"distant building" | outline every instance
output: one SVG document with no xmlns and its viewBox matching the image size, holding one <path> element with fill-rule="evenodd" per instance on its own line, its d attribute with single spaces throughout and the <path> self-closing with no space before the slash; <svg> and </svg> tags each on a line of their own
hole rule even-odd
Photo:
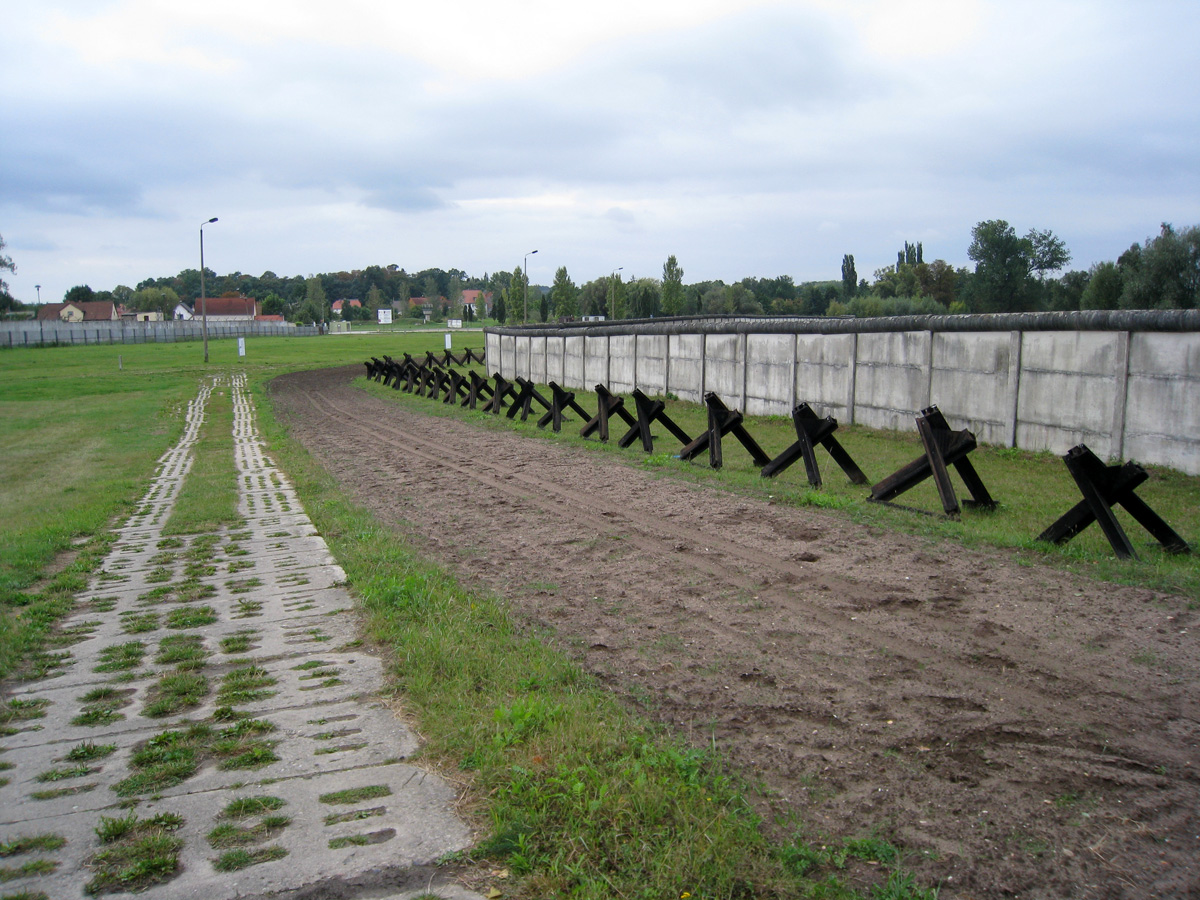
<svg viewBox="0 0 1200 900">
<path fill-rule="evenodd" d="M 337 300 L 332 303 L 331 309 L 334 316 L 341 317 L 345 308 L 361 308 L 363 304 L 357 299 L 349 299 L 345 300 Z"/>
<path fill-rule="evenodd" d="M 122 305 L 118 307 L 118 316 L 122 321 L 141 322 L 157 322 L 165 320 L 163 314 L 160 310 L 132 310 Z"/>
<path fill-rule="evenodd" d="M 261 302 L 249 297 L 240 296 L 208 298 L 202 303 L 197 299 L 195 315 L 206 315 L 209 322 L 247 322 L 254 321 L 261 313 Z"/>
<path fill-rule="evenodd" d="M 194 316 L 193 308 L 181 301 L 175 306 L 173 313 L 173 319 L 185 321 L 192 320 Z"/>
<path fill-rule="evenodd" d="M 60 321 L 76 323 L 91 321 L 119 321 L 118 311 L 113 301 L 82 301 L 56 304 L 45 304 L 38 309 L 37 317 L 38 321 Z"/>
<path fill-rule="evenodd" d="M 470 308 L 476 318 L 486 317 L 491 305 L 492 297 L 492 293 L 476 289 L 464 290 L 462 294 L 462 300 L 464 308 Z"/>
</svg>

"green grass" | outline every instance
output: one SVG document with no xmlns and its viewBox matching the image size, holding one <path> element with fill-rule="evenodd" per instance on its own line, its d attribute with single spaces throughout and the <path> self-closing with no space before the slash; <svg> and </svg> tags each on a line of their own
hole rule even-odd
<svg viewBox="0 0 1200 900">
<path fill-rule="evenodd" d="M 52 860 L 38 859 L 28 861 L 18 866 L 0 866 L 0 882 L 5 882 L 22 878 L 42 876 L 53 873 L 58 868 L 58 863 Z"/>
<path fill-rule="evenodd" d="M 391 795 L 391 789 L 385 785 L 371 785 L 327 793 L 319 796 L 319 801 L 325 804 L 340 805 L 353 804 L 367 800 L 376 799 Z"/>
<path fill-rule="evenodd" d="M 224 818 L 239 819 L 276 811 L 287 805 L 284 799 L 272 796 L 240 797 L 229 802 L 220 815 Z"/>
<path fill-rule="evenodd" d="M 202 675 L 191 672 L 177 672 L 160 677 L 158 682 L 149 689 L 147 701 L 141 714 L 153 718 L 160 718 L 174 715 L 199 706 L 210 691 L 208 680 Z"/>
<path fill-rule="evenodd" d="M 166 621 L 167 627 L 173 629 L 183 629 L 198 628 L 214 623 L 219 620 L 216 611 L 208 605 L 199 607 L 177 607 L 169 612 Z"/>
<path fill-rule="evenodd" d="M 204 665 L 208 657 L 201 636 L 184 634 L 182 635 L 169 635 L 160 640 L 158 652 L 155 657 L 155 662 L 161 665 L 175 665 L 179 671 L 198 669 Z"/>
<path fill-rule="evenodd" d="M 132 813 L 122 818 L 101 817 L 96 833 L 103 847 L 85 863 L 93 872 L 93 878 L 85 886 L 85 892 L 91 895 L 119 892 L 140 892 L 156 884 L 165 882 L 177 875 L 180 869 L 178 857 L 184 842 L 174 834 L 185 824 L 181 817 L 171 814 L 161 814 L 143 820 Z"/>
<path fill-rule="evenodd" d="M 220 644 L 222 651 L 226 654 L 236 654 L 245 653 L 251 649 L 259 636 L 259 632 L 253 629 L 242 629 L 234 634 L 221 639 Z"/>
<path fill-rule="evenodd" d="M 240 848 L 227 851 L 213 862 L 214 869 L 220 872 L 228 872 L 237 871 L 251 866 L 284 858 L 288 855 L 288 851 L 281 847 L 274 845 L 268 847 L 251 850 Z"/>
<path fill-rule="evenodd" d="M 117 748 L 115 744 L 104 744 L 98 745 L 93 742 L 89 741 L 78 744 L 69 751 L 65 757 L 67 761 L 84 762 L 104 758 L 115 752 Z"/>
<path fill-rule="evenodd" d="M 0 844 L 0 858 L 4 858 L 34 852 L 50 852 L 58 850 L 66 844 L 66 839 L 58 834 L 47 834 L 18 837 Z"/>
<path fill-rule="evenodd" d="M 101 650 L 99 657 L 101 662 L 92 669 L 98 673 L 106 673 L 126 671 L 137 668 L 141 663 L 146 651 L 146 645 L 140 641 L 132 641 L 117 645 L 112 645 Z"/>
</svg>

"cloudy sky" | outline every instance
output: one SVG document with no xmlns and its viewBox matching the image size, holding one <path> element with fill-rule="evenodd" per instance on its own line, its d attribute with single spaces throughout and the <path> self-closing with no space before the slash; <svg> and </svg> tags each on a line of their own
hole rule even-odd
<svg viewBox="0 0 1200 900">
<path fill-rule="evenodd" d="M 205 220 L 206 264 L 215 271 L 298 275 L 395 263 L 411 271 L 434 266 L 476 274 L 515 267 L 530 250 L 530 280 L 547 284 L 563 264 L 578 284 L 621 268 L 625 277 L 659 275 L 667 254 L 676 254 L 689 281 L 789 274 L 798 281 L 839 277 L 842 253 L 854 253 L 860 277 L 892 261 L 905 240 L 924 242 L 925 256 L 964 265 L 972 225 L 983 219 L 1005 218 L 1019 231 L 1050 228 L 1066 241 L 1077 269 L 1116 256 L 1166 222 L 1200 224 L 1200 10 L 1195 0 L 1000 0 L 614 0 L 582 5 L 556 0 L 208 0 L 196 4 L 171 0 L 18 0 L 5 6 L 0 54 L 0 232 L 19 271 L 8 279 L 18 299 L 56 301 L 75 283 L 105 289 L 198 266 L 198 225 Z"/>
</svg>

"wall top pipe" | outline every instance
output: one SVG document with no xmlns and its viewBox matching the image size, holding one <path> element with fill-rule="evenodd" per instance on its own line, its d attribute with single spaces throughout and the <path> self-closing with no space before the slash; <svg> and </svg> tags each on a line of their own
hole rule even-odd
<svg viewBox="0 0 1200 900">
<path fill-rule="evenodd" d="M 577 322 L 561 324 L 487 327 L 484 332 L 512 336 L 544 337 L 706 334 L 842 334 L 914 331 L 941 332 L 1063 331 L 1115 331 L 1200 332 L 1200 310 L 1100 310 L 988 314 L 924 315 L 860 318 L 851 316 L 835 317 L 773 316 L 702 316 L 620 320 L 605 323 Z"/>
</svg>

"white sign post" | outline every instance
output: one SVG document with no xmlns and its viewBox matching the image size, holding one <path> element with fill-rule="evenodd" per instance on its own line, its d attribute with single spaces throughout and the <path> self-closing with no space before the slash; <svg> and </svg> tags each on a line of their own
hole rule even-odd
<svg viewBox="0 0 1200 900">
<path fill-rule="evenodd" d="M 446 350 L 452 349 L 452 338 L 451 333 L 447 332 L 444 336 L 444 345 Z"/>
<path fill-rule="evenodd" d="M 238 337 L 238 357 L 246 357 L 245 342 L 245 337 Z"/>
<path fill-rule="evenodd" d="M 392 317 L 393 311 L 390 309 L 379 309 L 377 312 L 378 324 L 385 325 L 391 325 L 393 320 Z"/>
</svg>

